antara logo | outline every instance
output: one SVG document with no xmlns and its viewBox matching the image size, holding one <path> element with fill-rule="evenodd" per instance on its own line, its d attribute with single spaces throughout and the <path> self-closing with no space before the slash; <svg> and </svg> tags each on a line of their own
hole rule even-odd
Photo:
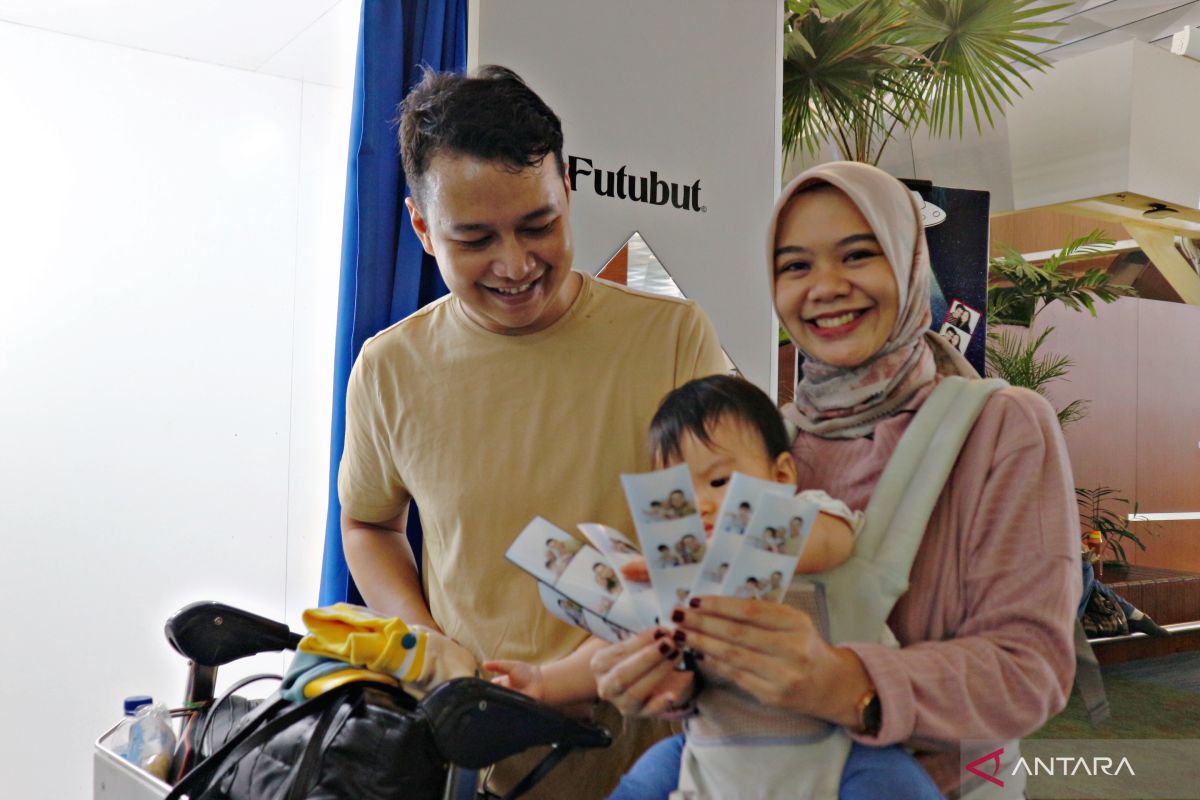
<svg viewBox="0 0 1200 800">
<path fill-rule="evenodd" d="M 1094 757 L 1090 758 L 1061 756 L 1048 758 L 1034 758 L 1032 770 L 1024 757 L 1019 759 L 1013 770 L 1014 775 L 1023 770 L 1028 775 L 1075 775 L 1081 772 L 1088 776 L 1104 775 L 1109 776 L 1119 775 L 1124 769 L 1131 777 L 1136 774 L 1127 758 L 1122 757 L 1114 768 L 1112 757 Z"/>
<path fill-rule="evenodd" d="M 1011 772 L 1014 776 L 1022 772 L 1027 776 L 1040 775 L 1052 776 L 1059 775 L 1076 775 L 1081 772 L 1088 776 L 1104 775 L 1109 776 L 1119 775 L 1123 770 L 1132 776 L 1136 775 L 1127 757 L 1121 757 L 1114 767 L 1114 759 L 1107 757 L 1095 757 L 1091 758 L 1060 756 L 1047 758 L 1033 757 L 1031 767 L 1029 761 L 1024 757 L 1019 757 Z M 973 760 L 965 766 L 967 772 L 1003 788 L 1005 784 L 998 776 L 1000 769 L 1000 757 L 1004 752 L 1004 747 Z M 980 771 L 979 766 L 990 763 L 991 767 L 988 772 Z"/>
<path fill-rule="evenodd" d="M 591 175 L 595 193 L 600 196 L 613 197 L 663 206 L 669 201 L 676 209 L 706 212 L 707 208 L 701 205 L 699 199 L 701 188 L 699 179 L 689 185 L 666 181 L 660 178 L 657 172 L 652 170 L 647 178 L 627 173 L 627 165 L 622 165 L 617 171 L 595 168 L 591 158 L 571 155 L 568 159 L 568 173 L 572 191 L 578 191 L 579 177 Z"/>
<path fill-rule="evenodd" d="M 1004 747 L 993 752 L 983 756 L 967 764 L 965 768 L 970 773 L 1001 787 L 1005 785 L 1003 781 L 996 777 L 1000 769 L 1000 757 L 1004 752 Z M 989 774 L 979 771 L 978 766 L 988 762 L 994 762 Z"/>
</svg>

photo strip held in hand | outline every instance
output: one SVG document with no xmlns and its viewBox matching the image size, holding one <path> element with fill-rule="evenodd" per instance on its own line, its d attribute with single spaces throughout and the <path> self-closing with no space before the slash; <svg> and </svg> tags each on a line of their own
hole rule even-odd
<svg viewBox="0 0 1200 800">
<path fill-rule="evenodd" d="M 648 473 L 622 475 L 621 479 L 650 577 L 650 582 L 660 620 L 666 620 L 675 606 L 686 602 L 691 588 L 699 576 L 707 545 L 703 522 L 697 510 L 690 471 L 685 463 L 673 467 Z"/>
<path fill-rule="evenodd" d="M 556 617 L 611 642 L 669 619 L 671 609 L 693 595 L 712 594 L 781 602 L 790 585 L 798 561 L 820 509 L 818 505 L 794 494 L 794 487 L 733 473 L 710 539 L 706 534 L 686 465 L 621 478 L 643 550 L 622 532 L 605 525 L 587 522 L 577 526 L 590 543 L 586 545 L 539 516 L 522 531 L 508 551 L 506 558 L 538 579 L 543 603 Z M 643 559 L 650 582 L 627 579 L 620 568 Z"/>
<path fill-rule="evenodd" d="M 607 641 L 616 642 L 645 626 L 632 597 L 627 593 L 613 564 L 596 548 L 580 541 L 543 518 L 537 517 L 518 535 L 506 553 L 507 559 L 537 579 L 543 603 L 552 614 L 563 621 L 582 628 Z"/>
<path fill-rule="evenodd" d="M 742 547 L 746 542 L 745 535 L 757 509 L 761 507 L 762 499 L 770 495 L 789 499 L 795 492 L 795 486 L 749 477 L 740 473 L 733 473 L 729 482 L 729 487 L 717 516 L 717 520 L 700 572 L 688 595 L 699 595 L 722 594 L 726 575 Z"/>
</svg>

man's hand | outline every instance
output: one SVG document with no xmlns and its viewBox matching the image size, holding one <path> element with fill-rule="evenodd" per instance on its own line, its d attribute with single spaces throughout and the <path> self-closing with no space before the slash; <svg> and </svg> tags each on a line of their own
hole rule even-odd
<svg viewBox="0 0 1200 800">
<path fill-rule="evenodd" d="M 425 633 L 427 637 L 423 663 L 416 679 L 410 682 L 413 686 L 424 691 L 429 691 L 452 678 L 476 676 L 478 669 L 478 663 L 474 656 L 463 646 L 441 633 L 424 626 L 410 625 L 410 629 Z"/>
</svg>

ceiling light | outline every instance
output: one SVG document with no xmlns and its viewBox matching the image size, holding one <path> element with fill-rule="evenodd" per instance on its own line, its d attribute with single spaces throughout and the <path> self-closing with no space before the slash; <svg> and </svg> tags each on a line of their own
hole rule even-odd
<svg viewBox="0 0 1200 800">
<path fill-rule="evenodd" d="M 1174 214 L 1179 213 L 1177 209 L 1168 206 L 1162 203 L 1154 202 L 1150 204 L 1149 209 L 1143 212 L 1142 216 L 1151 219 L 1159 219 L 1166 218 Z"/>
</svg>

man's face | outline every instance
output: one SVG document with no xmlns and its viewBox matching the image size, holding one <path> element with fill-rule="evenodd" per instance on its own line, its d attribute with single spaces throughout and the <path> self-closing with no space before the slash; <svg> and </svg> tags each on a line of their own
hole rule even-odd
<svg viewBox="0 0 1200 800">
<path fill-rule="evenodd" d="M 553 156 L 547 156 L 540 165 L 514 172 L 505 165 L 460 155 L 435 155 L 424 178 L 423 208 L 418 208 L 411 197 L 406 200 L 414 228 L 426 251 L 436 257 L 443 279 L 471 319 L 490 331 L 510 335 L 530 334 L 550 326 L 568 310 L 582 283 L 572 272 L 573 244 L 568 215 L 569 197 L 566 184 Z"/>
</svg>

